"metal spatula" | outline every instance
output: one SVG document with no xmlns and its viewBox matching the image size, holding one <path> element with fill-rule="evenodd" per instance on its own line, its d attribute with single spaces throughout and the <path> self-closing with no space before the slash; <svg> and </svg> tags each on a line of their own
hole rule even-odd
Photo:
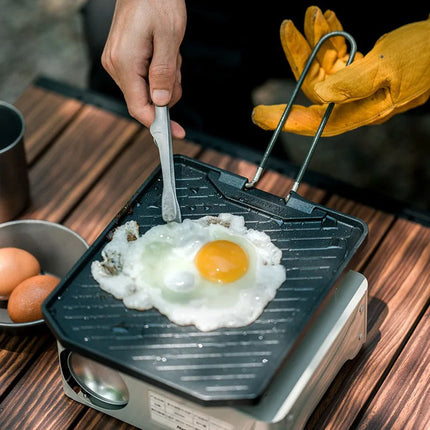
<svg viewBox="0 0 430 430">
<path fill-rule="evenodd" d="M 177 201 L 174 168 L 173 157 L 172 140 L 170 124 L 170 119 L 168 106 L 155 106 L 155 119 L 150 128 L 150 132 L 159 150 L 162 173 L 163 184 L 162 201 L 162 217 L 165 222 L 181 222 L 181 214 L 179 205 Z"/>
</svg>

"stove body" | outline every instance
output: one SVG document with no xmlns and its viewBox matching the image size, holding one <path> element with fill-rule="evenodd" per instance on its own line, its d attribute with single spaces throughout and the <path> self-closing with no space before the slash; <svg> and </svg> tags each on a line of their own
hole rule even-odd
<svg viewBox="0 0 430 430">
<path fill-rule="evenodd" d="M 77 377 L 68 359 L 73 352 L 58 343 L 58 347 L 64 392 L 69 398 L 144 430 L 297 430 L 302 429 L 314 409 L 342 366 L 346 361 L 354 358 L 366 340 L 367 324 L 367 279 L 359 273 L 350 270 L 337 286 L 335 291 L 294 352 L 282 367 L 259 402 L 254 405 L 234 406 L 204 406 L 102 364 L 98 367 L 91 359 L 81 357 L 85 366 L 86 361 L 90 366 L 95 365 L 86 377 Z M 111 375 L 126 389 L 126 401 L 120 405 L 115 401 L 111 402 L 111 396 L 104 397 L 105 389 L 94 390 L 93 379 L 97 379 L 98 386 L 109 385 L 112 389 L 112 380 Z"/>
</svg>

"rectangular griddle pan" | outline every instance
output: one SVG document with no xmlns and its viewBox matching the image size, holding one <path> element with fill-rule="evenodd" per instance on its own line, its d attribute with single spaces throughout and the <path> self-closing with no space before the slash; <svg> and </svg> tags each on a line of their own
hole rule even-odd
<svg viewBox="0 0 430 430">
<path fill-rule="evenodd" d="M 177 154 L 174 158 L 177 196 L 183 218 L 197 219 L 203 216 L 230 213 L 244 217 L 246 227 L 264 231 L 282 251 L 282 263 L 286 270 L 286 280 L 258 319 L 247 327 L 220 329 L 210 332 L 201 332 L 193 326 L 177 326 L 156 310 L 140 311 L 127 309 L 122 302 L 101 289 L 91 274 L 91 262 L 101 259 L 101 252 L 116 227 L 130 220 L 137 221 L 141 235 L 155 225 L 162 224 L 160 205 L 163 185 L 161 171 L 159 166 L 137 191 L 131 200 L 111 222 L 44 303 L 43 313 L 48 325 L 64 347 L 118 370 L 183 397 L 208 406 L 250 404 L 258 401 L 322 308 L 351 259 L 366 238 L 368 229 L 363 221 L 306 200 L 292 190 L 285 199 L 257 189 L 245 178 L 222 169 Z"/>
<path fill-rule="evenodd" d="M 191 326 L 183 327 L 175 325 L 155 310 L 143 311 L 129 310 L 118 300 L 101 289 L 92 277 L 90 269 L 92 261 L 101 259 L 101 252 L 116 227 L 130 220 L 136 220 L 142 234 L 153 226 L 163 223 L 160 209 L 162 182 L 159 167 L 140 188 L 124 210 L 113 220 L 44 304 L 44 317 L 62 345 L 109 366 L 200 403 L 222 404 L 249 403 L 257 401 L 290 353 L 334 287 L 335 283 L 367 235 L 367 226 L 362 221 L 306 200 L 293 192 L 286 205 L 284 199 L 257 189 L 243 189 L 248 179 L 180 155 L 175 157 L 175 174 L 177 178 L 177 194 L 183 217 L 192 219 L 226 212 L 243 216 L 247 227 L 264 231 L 283 252 L 282 263 L 285 267 L 287 275 L 275 298 L 255 322 L 243 328 L 224 329 L 203 333 Z"/>
</svg>

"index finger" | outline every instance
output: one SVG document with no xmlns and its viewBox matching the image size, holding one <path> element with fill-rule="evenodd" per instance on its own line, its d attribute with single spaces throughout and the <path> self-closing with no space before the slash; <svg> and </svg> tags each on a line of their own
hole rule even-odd
<svg viewBox="0 0 430 430">
<path fill-rule="evenodd" d="M 124 95 L 128 110 L 130 115 L 148 128 L 153 121 L 155 116 L 154 106 L 151 104 L 148 89 L 147 81 L 141 75 L 130 73 L 120 78 L 119 85 Z"/>
<path fill-rule="evenodd" d="M 119 85 L 124 95 L 128 110 L 130 115 L 149 129 L 155 117 L 155 109 L 149 98 L 148 85 L 146 80 L 142 76 L 136 75 L 128 75 Z M 171 121 L 171 130 L 173 138 L 183 139 L 185 135 L 185 131 L 181 125 L 174 121 Z"/>
<path fill-rule="evenodd" d="M 153 41 L 153 55 L 149 69 L 149 82 L 152 101 L 158 105 L 165 105 L 169 104 L 172 98 L 175 83 L 177 75 L 177 64 L 179 52 L 180 40 L 177 40 L 176 36 L 167 31 L 155 34 Z"/>
</svg>

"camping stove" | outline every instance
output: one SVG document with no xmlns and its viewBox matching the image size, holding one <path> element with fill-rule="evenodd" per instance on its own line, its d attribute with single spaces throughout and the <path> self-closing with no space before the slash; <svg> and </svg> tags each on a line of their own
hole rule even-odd
<svg viewBox="0 0 430 430">
<path fill-rule="evenodd" d="M 338 372 L 346 361 L 355 357 L 365 341 L 367 328 L 367 279 L 361 274 L 350 270 L 338 284 L 324 308 L 315 319 L 297 347 L 281 368 L 260 400 L 255 405 L 235 406 L 211 406 L 207 407 L 116 370 L 63 347 L 58 343 L 64 393 L 74 400 L 141 429 L 151 430 L 250 430 L 301 429 Z"/>
</svg>

